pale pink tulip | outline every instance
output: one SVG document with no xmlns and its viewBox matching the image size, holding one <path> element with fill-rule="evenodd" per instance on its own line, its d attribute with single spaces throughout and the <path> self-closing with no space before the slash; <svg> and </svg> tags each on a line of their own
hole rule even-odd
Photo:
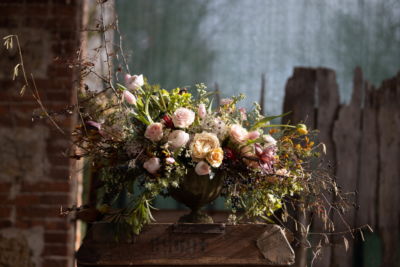
<svg viewBox="0 0 400 267">
<path fill-rule="evenodd" d="M 198 110 L 198 114 L 200 118 L 204 118 L 205 117 L 207 113 L 206 109 L 205 104 L 201 103 L 202 104 L 199 104 Z"/>
<path fill-rule="evenodd" d="M 136 105 L 136 98 L 132 93 L 127 90 L 126 89 L 123 93 L 123 100 L 125 100 L 128 104 L 135 105 Z"/>
</svg>

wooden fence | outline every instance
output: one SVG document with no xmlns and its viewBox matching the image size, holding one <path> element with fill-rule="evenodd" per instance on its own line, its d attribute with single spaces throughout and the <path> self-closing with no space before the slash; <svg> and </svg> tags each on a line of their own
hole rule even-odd
<svg viewBox="0 0 400 267">
<path fill-rule="evenodd" d="M 293 75 L 288 81 L 285 88 L 284 111 L 293 111 L 288 120 L 295 122 L 305 121 L 308 126 L 320 130 L 320 140 L 326 144 L 327 150 L 327 165 L 333 166 L 332 172 L 337 178 L 337 182 L 345 192 L 356 192 L 355 199 L 358 209 L 353 209 L 343 215 L 352 228 L 369 223 L 382 240 L 382 266 L 398 266 L 398 258 L 400 203 L 400 72 L 392 79 L 387 80 L 377 89 L 364 80 L 361 69 L 357 68 L 354 73 L 354 87 L 350 103 L 345 105 L 340 104 L 335 72 L 325 68 L 295 68 Z M 337 240 L 332 239 L 333 245 L 323 249 L 323 256 L 315 262 L 313 266 L 352 266 L 355 259 L 354 252 L 360 245 L 359 241 L 349 238 L 349 250 L 346 254 L 343 239 Z M 304 266 L 306 259 L 306 252 L 301 248 L 297 248 L 297 266 Z M 332 214 L 333 221 L 337 223 L 336 231 L 346 230 L 337 215 Z M 312 226 L 313 231 L 320 231 L 323 226 L 315 222 Z"/>
</svg>

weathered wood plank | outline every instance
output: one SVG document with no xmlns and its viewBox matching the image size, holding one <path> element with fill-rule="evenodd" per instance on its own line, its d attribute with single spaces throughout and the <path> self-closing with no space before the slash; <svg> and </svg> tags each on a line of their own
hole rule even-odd
<svg viewBox="0 0 400 267">
<path fill-rule="evenodd" d="M 122 236 L 119 243 L 115 242 L 115 237 L 110 225 L 105 223 L 94 224 L 77 254 L 77 258 L 79 266 L 116 266 L 147 265 L 230 265 L 261 265 L 268 266 L 275 265 L 286 266 L 294 263 L 294 253 L 286 238 L 282 228 L 276 225 L 264 224 L 226 225 L 224 233 L 219 234 L 201 233 L 192 233 L 178 234 L 173 232 L 174 224 L 152 224 L 145 227 L 141 234 L 132 240 Z"/>
<path fill-rule="evenodd" d="M 334 125 L 333 134 L 333 139 L 336 147 L 337 167 L 336 175 L 338 184 L 342 187 L 343 192 L 356 192 L 357 188 L 357 181 L 359 174 L 359 162 L 361 127 L 361 110 L 362 92 L 365 85 L 360 68 L 356 68 L 354 75 L 354 88 L 350 104 L 342 107 L 339 111 L 338 118 Z M 332 249 L 332 266 L 336 267 L 352 266 L 353 262 L 354 242 L 352 238 L 348 238 L 349 242 L 349 249 L 346 250 L 342 237 L 338 237 Z M 348 227 L 354 227 L 355 219 L 355 209 L 351 209 L 344 214 L 337 212 L 332 213 L 336 231 L 343 231 L 348 230 Z M 354 196 L 349 195 L 348 198 L 355 200 Z"/>
<path fill-rule="evenodd" d="M 323 162 L 321 167 L 325 169 L 330 175 L 334 175 L 334 167 L 336 164 L 335 148 L 332 135 L 334 124 L 339 106 L 339 95 L 338 86 L 336 80 L 336 75 L 334 71 L 326 68 L 317 68 L 316 85 L 318 105 L 316 127 L 319 131 L 319 141 L 325 144 L 328 153 L 324 157 Z M 321 248 L 321 256 L 315 260 L 313 266 L 318 267 L 323 267 L 330 266 L 331 258 L 331 249 L 329 246 Z M 312 232 L 326 232 L 325 225 L 319 218 L 315 217 L 313 221 Z M 330 201 L 332 200 L 332 195 L 325 191 L 326 198 Z M 326 202 L 325 208 L 329 211 L 329 206 Z"/>
<path fill-rule="evenodd" d="M 357 221 L 356 225 L 360 226 L 367 224 L 374 228 L 376 227 L 377 205 L 378 171 L 379 156 L 378 149 L 378 123 L 377 119 L 378 111 L 378 100 L 379 92 L 368 83 L 366 89 L 364 92 L 364 104 L 362 118 L 362 134 L 361 138 L 360 165 L 360 175 L 358 179 L 358 198 L 357 203 L 359 207 L 357 211 Z"/>
<path fill-rule="evenodd" d="M 399 220 L 400 198 L 399 194 L 400 184 L 400 112 L 399 108 L 400 98 L 400 72 L 396 77 L 383 83 L 379 90 L 379 112 L 378 116 L 379 136 L 379 190 L 378 209 L 379 207 L 378 220 L 379 229 L 383 242 L 383 262 L 382 266 L 396 266 L 396 254 L 398 250 L 399 230 Z"/>
<path fill-rule="evenodd" d="M 293 111 L 292 113 L 282 119 L 285 122 L 298 123 L 302 121 L 305 121 L 308 127 L 315 128 L 315 96 L 316 76 L 316 72 L 314 68 L 301 68 L 299 67 L 294 69 L 294 73 L 288 80 L 285 87 L 285 95 L 283 108 L 283 112 Z"/>
<path fill-rule="evenodd" d="M 290 77 L 286 85 L 285 90 L 284 106 L 283 111 L 284 112 L 292 111 L 293 112 L 283 119 L 284 122 L 289 122 L 294 123 L 305 122 L 309 128 L 316 128 L 315 119 L 316 115 L 315 110 L 316 102 L 315 92 L 316 84 L 316 70 L 313 68 L 295 68 L 292 77 Z M 296 239 L 299 243 L 295 249 L 296 253 L 296 266 L 306 266 L 307 262 L 307 243 L 304 231 L 300 230 L 295 234 Z M 302 225 L 307 226 L 309 222 L 308 215 L 300 211 L 298 206 L 297 219 Z"/>
</svg>

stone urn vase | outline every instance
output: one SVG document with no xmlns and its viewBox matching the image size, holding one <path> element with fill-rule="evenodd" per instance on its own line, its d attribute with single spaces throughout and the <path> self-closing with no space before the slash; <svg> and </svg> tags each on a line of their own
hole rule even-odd
<svg viewBox="0 0 400 267">
<path fill-rule="evenodd" d="M 188 173 L 177 188 L 169 188 L 169 194 L 176 200 L 191 209 L 190 213 L 181 217 L 178 222 L 185 223 L 213 223 L 213 219 L 208 215 L 200 210 L 205 205 L 210 203 L 217 198 L 220 194 L 223 186 L 223 182 L 225 175 L 223 172 L 218 172 L 212 177 L 209 175 L 204 175 L 200 176 L 195 173 L 194 169 L 188 171 Z"/>
</svg>

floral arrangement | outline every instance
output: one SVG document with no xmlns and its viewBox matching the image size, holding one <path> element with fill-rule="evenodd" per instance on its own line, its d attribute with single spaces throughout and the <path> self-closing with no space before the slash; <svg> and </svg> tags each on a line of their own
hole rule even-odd
<svg viewBox="0 0 400 267">
<path fill-rule="evenodd" d="M 197 85 L 193 93 L 184 88 L 177 88 L 169 91 L 146 82 L 142 75 L 126 75 L 125 77 L 125 85 L 117 84 L 116 90 L 107 97 L 93 97 L 94 92 L 86 91 L 81 94 L 82 111 L 81 115 L 83 123 L 77 127 L 74 133 L 74 142 L 80 149 L 80 156 L 90 156 L 98 169 L 101 169 L 104 192 L 101 202 L 101 209 L 106 215 L 109 221 L 123 221 L 132 226 L 135 233 L 139 233 L 142 227 L 151 221 L 151 201 L 158 195 L 168 195 L 170 188 L 178 188 L 183 179 L 191 179 L 186 175 L 192 170 L 199 176 L 207 176 L 209 180 L 223 173 L 223 186 L 221 194 L 232 211 L 231 220 L 235 220 L 237 211 L 249 218 L 260 218 L 271 221 L 270 217 L 279 209 L 283 208 L 285 199 L 293 197 L 307 189 L 311 175 L 310 162 L 319 154 L 305 125 L 274 125 L 269 123 L 280 116 L 266 117 L 260 114 L 260 106 L 255 103 L 251 111 L 238 107 L 239 102 L 244 95 L 223 99 L 218 103 L 214 103 L 213 93 L 208 92 L 204 84 Z M 130 205 L 117 211 L 110 208 L 121 192 L 127 192 Z M 139 186 L 139 192 L 133 192 L 135 181 Z"/>
</svg>

